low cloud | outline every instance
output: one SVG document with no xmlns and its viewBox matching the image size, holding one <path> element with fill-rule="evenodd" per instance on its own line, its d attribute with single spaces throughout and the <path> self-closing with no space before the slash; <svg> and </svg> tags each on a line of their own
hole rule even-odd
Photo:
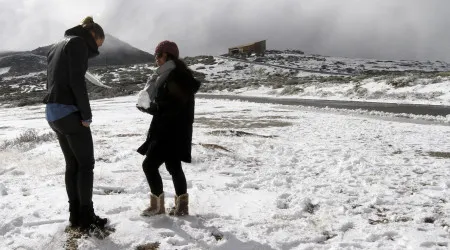
<svg viewBox="0 0 450 250">
<path fill-rule="evenodd" d="M 182 55 L 215 54 L 225 53 L 230 46 L 266 39 L 268 48 L 275 49 L 293 48 L 312 53 L 337 56 L 392 59 L 433 60 L 450 60 L 450 34 L 447 30 L 447 24 L 450 19 L 447 14 L 450 2 L 443 0 L 398 0 L 394 1 L 376 0 L 344 0 L 340 1 L 318 0 L 313 1 L 303 0 L 230 0 L 222 1 L 200 0 L 187 1 L 183 0 L 172 0 L 130 1 L 126 0 L 74 1 L 41 0 L 15 1 L 0 0 L 0 25 L 5 28 L 0 32 L 2 43 L 0 50 L 31 49 L 40 45 L 48 44 L 60 39 L 65 29 L 75 25 L 86 15 L 94 15 L 94 19 L 104 27 L 107 32 L 139 48 L 152 53 L 158 42 L 167 39 L 177 42 Z"/>
</svg>

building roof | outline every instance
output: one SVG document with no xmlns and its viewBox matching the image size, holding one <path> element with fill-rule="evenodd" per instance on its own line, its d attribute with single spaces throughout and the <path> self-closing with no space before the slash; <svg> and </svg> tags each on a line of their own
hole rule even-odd
<svg viewBox="0 0 450 250">
<path fill-rule="evenodd" d="M 267 40 L 261 40 L 261 41 L 250 43 L 242 45 L 231 47 L 228 49 L 235 49 L 245 47 L 251 46 L 262 42 L 264 42 Z"/>
</svg>

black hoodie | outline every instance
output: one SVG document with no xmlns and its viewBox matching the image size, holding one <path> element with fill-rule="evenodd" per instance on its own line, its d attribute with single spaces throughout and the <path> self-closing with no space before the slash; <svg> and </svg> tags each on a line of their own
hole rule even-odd
<svg viewBox="0 0 450 250">
<path fill-rule="evenodd" d="M 54 45 L 50 50 L 47 57 L 48 66 L 47 71 L 47 94 L 44 99 L 44 103 L 56 103 L 60 104 L 73 105 L 77 107 L 81 115 L 82 120 L 88 120 L 92 119 L 92 115 L 86 87 L 85 76 L 88 66 L 88 59 L 99 55 L 98 47 L 91 33 L 79 25 L 66 31 L 64 39 Z"/>
</svg>

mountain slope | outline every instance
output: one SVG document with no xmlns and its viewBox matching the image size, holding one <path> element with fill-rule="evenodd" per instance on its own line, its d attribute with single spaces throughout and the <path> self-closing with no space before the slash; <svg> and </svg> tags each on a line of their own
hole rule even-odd
<svg viewBox="0 0 450 250">
<path fill-rule="evenodd" d="M 109 34 L 106 34 L 105 39 L 103 46 L 99 48 L 100 55 L 90 60 L 89 63 L 90 66 L 124 65 L 135 64 L 147 63 L 154 62 L 154 58 L 151 54 L 144 51 L 138 49 L 132 46 Z M 46 56 L 52 45 L 47 45 L 49 46 L 40 47 L 30 52 L 37 55 Z"/>
<path fill-rule="evenodd" d="M 10 68 L 5 74 L 13 76 L 25 75 L 29 73 L 42 71 L 46 69 L 47 65 L 45 57 L 27 52 L 21 52 L 19 53 L 0 57 L 0 68 Z"/>
</svg>

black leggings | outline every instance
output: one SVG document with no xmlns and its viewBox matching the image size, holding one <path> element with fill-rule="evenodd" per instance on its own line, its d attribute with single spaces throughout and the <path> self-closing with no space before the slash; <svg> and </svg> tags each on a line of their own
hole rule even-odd
<svg viewBox="0 0 450 250">
<path fill-rule="evenodd" d="M 176 195 L 180 196 L 187 192 L 187 187 L 186 178 L 182 168 L 181 161 L 179 160 L 164 160 L 157 157 L 158 156 L 149 155 L 144 159 L 143 164 L 143 169 L 149 185 L 152 195 L 158 196 L 163 193 L 163 185 L 161 176 L 159 172 L 159 167 L 165 162 L 166 168 L 171 175 L 175 189 Z"/>
<path fill-rule="evenodd" d="M 81 122 L 81 118 L 78 112 L 76 112 L 54 122 L 49 122 L 49 124 L 56 134 L 65 159 L 66 164 L 65 181 L 68 198 L 71 205 L 87 206 L 92 207 L 93 176 L 94 162 L 95 164 L 94 155 L 93 142 L 90 128 L 82 126 Z"/>
</svg>

